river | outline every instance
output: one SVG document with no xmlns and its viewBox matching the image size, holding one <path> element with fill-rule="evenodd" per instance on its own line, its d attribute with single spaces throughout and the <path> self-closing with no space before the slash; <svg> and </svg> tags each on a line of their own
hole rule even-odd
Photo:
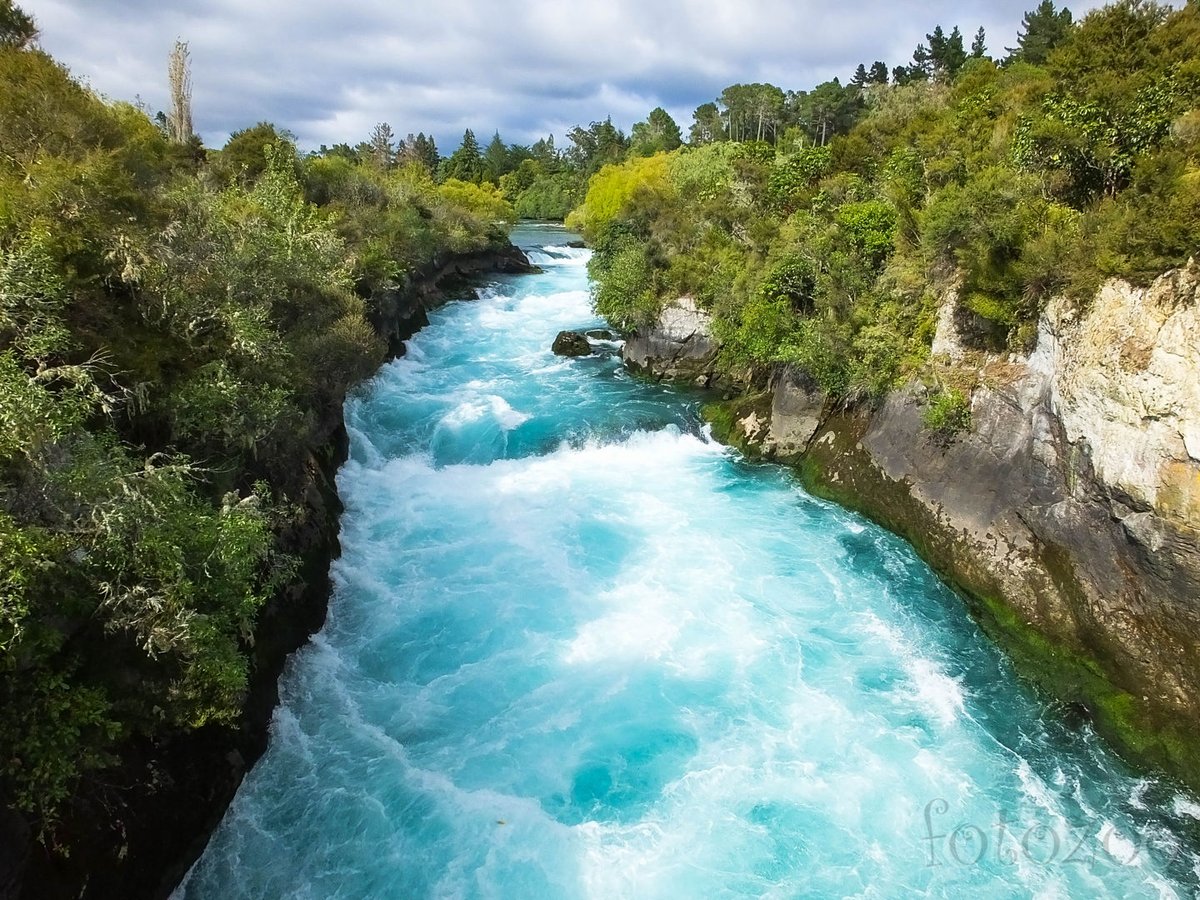
<svg viewBox="0 0 1200 900">
<path fill-rule="evenodd" d="M 350 898 L 1089 897 L 1189 897 L 1197 891 L 1200 806 L 1165 782 L 1132 772 L 1082 724 L 1028 690 L 909 545 L 843 508 L 811 497 L 781 467 L 751 463 L 708 439 L 689 391 L 640 382 L 623 370 L 615 342 L 598 341 L 592 356 L 566 361 L 548 351 L 560 328 L 603 328 L 590 309 L 584 252 L 557 228 L 522 228 L 513 235 L 545 273 L 499 279 L 474 299 L 450 303 L 345 405 L 352 450 L 337 482 L 346 507 L 328 622 L 286 667 L 268 751 L 252 772 L 177 897 L 187 900 L 246 898 Z"/>
</svg>

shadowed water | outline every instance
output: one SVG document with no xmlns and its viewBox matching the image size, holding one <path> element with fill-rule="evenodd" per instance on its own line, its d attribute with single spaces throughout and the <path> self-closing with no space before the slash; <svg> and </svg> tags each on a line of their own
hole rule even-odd
<svg viewBox="0 0 1200 900">
<path fill-rule="evenodd" d="M 180 898 L 438 898 L 999 897 L 1187 897 L 1196 892 L 1198 805 L 1166 784 L 1131 774 L 1089 731 L 1030 694 L 908 545 L 851 513 L 810 497 L 779 468 L 750 464 L 704 437 L 692 395 L 628 377 L 611 342 L 597 342 L 592 357 L 564 361 L 547 350 L 558 329 L 601 326 L 589 308 L 584 251 L 568 248 L 562 231 L 530 228 L 516 235 L 546 272 L 496 282 L 479 299 L 450 304 L 346 405 L 352 455 L 338 477 L 346 509 L 328 624 L 288 665 L 270 744 L 179 894 Z"/>
</svg>

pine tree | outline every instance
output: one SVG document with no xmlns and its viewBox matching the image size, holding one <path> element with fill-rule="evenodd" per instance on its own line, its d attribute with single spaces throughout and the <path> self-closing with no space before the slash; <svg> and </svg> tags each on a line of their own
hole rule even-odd
<svg viewBox="0 0 1200 900">
<path fill-rule="evenodd" d="M 913 54 L 913 62 L 909 67 L 909 81 L 921 81 L 928 80 L 932 72 L 933 64 L 933 57 L 931 51 L 922 44 L 918 44 Z"/>
<path fill-rule="evenodd" d="M 947 45 L 947 40 L 941 26 L 937 25 L 932 33 L 926 35 L 929 46 L 928 50 L 929 58 L 935 67 L 941 67 L 944 61 Z"/>
<path fill-rule="evenodd" d="M 693 123 L 689 132 L 689 143 L 696 145 L 722 140 L 724 136 L 724 126 L 716 103 L 708 102 L 697 107 L 693 114 Z"/>
<path fill-rule="evenodd" d="M 963 36 L 959 28 L 955 26 L 947 40 L 943 53 L 943 58 L 941 62 L 942 69 L 947 76 L 952 79 L 957 76 L 968 57 L 964 45 Z"/>
<path fill-rule="evenodd" d="M 1066 8 L 1056 12 L 1053 0 L 1043 0 L 1035 10 L 1026 12 L 1022 22 L 1021 31 L 1018 36 L 1018 48 L 1006 48 L 1009 54 L 1008 61 L 1022 61 L 1037 65 L 1045 63 L 1050 51 L 1062 43 L 1071 29 L 1073 20 L 1071 12 Z"/>
<path fill-rule="evenodd" d="M 483 161 L 476 138 L 472 130 L 469 128 L 465 130 L 461 145 L 446 161 L 444 168 L 444 177 L 457 179 L 463 181 L 479 183 L 483 172 Z"/>
<path fill-rule="evenodd" d="M 875 61 L 872 66 L 869 72 L 869 79 L 872 84 L 887 84 L 889 79 L 888 69 L 885 63 L 881 61 Z"/>
<path fill-rule="evenodd" d="M 971 57 L 977 59 L 982 58 L 986 55 L 985 30 L 981 25 L 978 30 L 971 46 Z"/>
<path fill-rule="evenodd" d="M 376 167 L 382 171 L 386 171 L 390 169 L 396 157 L 394 143 L 394 132 L 388 123 L 382 122 L 375 126 L 368 140 L 372 160 Z"/>
<path fill-rule="evenodd" d="M 868 73 L 864 64 L 860 63 L 857 67 L 851 80 L 851 84 L 861 89 L 868 83 L 869 79 Z"/>
<path fill-rule="evenodd" d="M 511 170 L 509 151 L 497 130 L 483 154 L 482 161 L 482 179 L 498 185 L 500 177 Z"/>
</svg>

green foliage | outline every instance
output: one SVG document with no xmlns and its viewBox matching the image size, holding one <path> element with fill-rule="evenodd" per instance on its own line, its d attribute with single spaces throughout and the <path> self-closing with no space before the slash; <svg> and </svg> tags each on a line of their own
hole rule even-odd
<svg viewBox="0 0 1200 900">
<path fill-rule="evenodd" d="M 514 205 L 514 213 L 519 219 L 550 220 L 563 221 L 578 204 L 582 196 L 581 185 L 575 177 L 568 173 L 558 173 L 553 175 L 543 175 L 536 178 L 519 196 Z"/>
<path fill-rule="evenodd" d="M 215 159 L 213 165 L 213 173 L 224 182 L 236 182 L 243 185 L 252 184 L 266 168 L 266 148 L 275 146 L 288 140 L 271 122 L 261 122 L 254 126 L 234 132 Z"/>
<path fill-rule="evenodd" d="M 484 173 L 484 161 L 475 136 L 471 129 L 467 129 L 459 147 L 442 165 L 439 170 L 441 180 L 452 179 L 464 182 L 479 183 Z"/>
<path fill-rule="evenodd" d="M 628 208 L 631 201 L 639 192 L 660 194 L 669 190 L 668 173 L 668 158 L 664 153 L 648 158 L 634 158 L 620 166 L 612 165 L 606 166 L 590 180 L 584 204 L 573 212 L 567 223 L 569 227 L 578 228 L 591 240 L 600 235 L 620 213 Z"/>
<path fill-rule="evenodd" d="M 33 19 L 10 0 L 0 0 L 0 47 L 22 49 L 30 44 L 37 37 L 38 31 Z"/>
<path fill-rule="evenodd" d="M 930 398 L 922 413 L 922 419 L 925 426 L 943 439 L 950 439 L 971 428 L 971 416 L 970 401 L 961 391 L 952 388 L 938 391 Z"/>
<path fill-rule="evenodd" d="M 1011 60 L 1018 60 L 1039 65 L 1045 63 L 1051 51 L 1065 40 L 1072 26 L 1072 15 L 1067 7 L 1056 11 L 1052 0 L 1043 0 L 1036 9 L 1025 14 L 1018 37 L 1018 48 L 1009 50 Z"/>
<path fill-rule="evenodd" d="M 835 220 L 845 234 L 847 241 L 863 252 L 873 265 L 880 266 L 892 250 L 897 219 L 896 210 L 885 200 L 873 199 L 843 204 L 835 213 Z"/>
<path fill-rule="evenodd" d="M 661 107 L 656 107 L 649 115 L 646 121 L 636 123 L 632 130 L 630 151 L 633 155 L 650 156 L 660 152 L 669 152 L 682 145 L 682 135 L 679 127 L 670 115 Z"/>
<path fill-rule="evenodd" d="M 594 300 L 597 311 L 619 328 L 630 330 L 652 322 L 661 307 L 653 291 L 652 268 L 644 242 L 622 228 L 610 227 L 595 242 L 593 255 L 589 262 L 589 273 L 598 284 Z"/>
<path fill-rule="evenodd" d="M 665 186 L 636 159 L 599 172 L 572 218 L 594 241 L 625 234 L 623 251 L 595 264 L 600 309 L 628 328 L 674 297 L 690 294 L 711 311 L 729 366 L 795 365 L 840 398 L 878 397 L 926 365 L 939 300 L 954 288 L 967 310 L 964 339 L 976 348 L 994 351 L 1027 347 L 1046 298 L 1063 291 L 1083 301 L 1110 275 L 1144 282 L 1196 254 L 1200 241 L 1200 7 L 1193 3 L 1174 9 L 1145 0 L 1120 0 L 1072 24 L 1070 13 L 1047 2 L 1025 16 L 1018 48 L 1002 66 L 988 59 L 981 28 L 968 53 L 960 29 L 935 27 L 889 86 L 884 65 L 860 66 L 849 86 L 833 80 L 806 91 L 783 92 L 771 85 L 735 84 L 695 111 L 688 146 L 665 155 Z"/>
<path fill-rule="evenodd" d="M 384 348 L 368 320 L 374 296 L 399 287 L 449 251 L 479 251 L 501 240 L 513 209 L 494 187 L 454 181 L 436 185 L 424 160 L 408 160 L 387 170 L 345 146 L 301 162 L 291 141 L 266 122 L 237 133 L 217 155 L 172 149 L 157 126 L 130 104 L 108 104 L 82 87 L 44 53 L 0 46 L 0 800 L 30 814 L 52 844 L 55 816 L 98 770 L 116 764 L 130 739 L 160 741 L 194 728 L 235 724 L 241 715 L 258 612 L 269 598 L 294 589 L 294 564 L 284 551 L 311 486 L 313 455 L 328 443 L 347 390 L 383 360 Z"/>
</svg>

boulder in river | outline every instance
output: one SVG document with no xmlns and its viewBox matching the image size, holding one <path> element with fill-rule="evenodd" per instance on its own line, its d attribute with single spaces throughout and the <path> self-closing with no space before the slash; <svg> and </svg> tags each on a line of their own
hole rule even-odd
<svg viewBox="0 0 1200 900">
<path fill-rule="evenodd" d="M 574 331 L 561 331 L 556 337 L 552 345 L 552 352 L 560 356 L 577 357 L 590 355 L 592 351 L 591 347 L 585 335 Z"/>
</svg>

